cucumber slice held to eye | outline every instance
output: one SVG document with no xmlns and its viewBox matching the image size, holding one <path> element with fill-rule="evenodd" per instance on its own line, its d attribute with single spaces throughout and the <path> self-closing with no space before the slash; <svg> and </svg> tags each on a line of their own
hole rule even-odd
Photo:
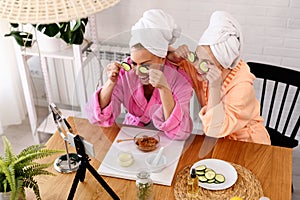
<svg viewBox="0 0 300 200">
<path fill-rule="evenodd" d="M 187 58 L 189 62 L 194 63 L 196 60 L 196 56 L 194 52 L 189 52 L 188 57 Z"/>
<path fill-rule="evenodd" d="M 131 65 L 130 64 L 126 62 L 122 62 L 121 65 L 122 68 L 126 71 L 130 71 L 131 67 Z"/>
<path fill-rule="evenodd" d="M 149 69 L 148 68 L 144 66 L 140 66 L 139 68 L 139 72 L 143 73 L 145 73 L 143 74 L 148 73 Z"/>
<path fill-rule="evenodd" d="M 200 70 L 204 73 L 208 72 L 209 69 L 208 66 L 207 62 L 204 62 L 204 61 L 200 63 L 199 66 Z"/>
</svg>

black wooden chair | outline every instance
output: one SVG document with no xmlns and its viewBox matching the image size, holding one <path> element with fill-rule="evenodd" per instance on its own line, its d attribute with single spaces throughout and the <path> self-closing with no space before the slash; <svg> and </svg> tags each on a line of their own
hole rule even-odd
<svg viewBox="0 0 300 200">
<path fill-rule="evenodd" d="M 300 84 L 300 72 L 282 67 L 254 62 L 247 62 L 250 68 L 251 72 L 255 75 L 258 80 L 262 78 L 262 85 L 260 101 L 261 105 L 261 115 L 263 112 L 267 113 L 267 117 L 265 117 L 265 125 L 270 135 L 272 145 L 293 148 L 298 145 L 298 140 L 295 138 L 299 131 L 300 119 L 299 115 L 300 111 L 300 100 L 298 99 Z M 267 103 L 265 101 L 270 101 L 268 107 L 265 107 Z M 276 121 L 275 125 L 271 126 L 271 122 L 275 122 Z M 280 89 L 284 89 L 285 90 L 280 92 Z"/>
</svg>

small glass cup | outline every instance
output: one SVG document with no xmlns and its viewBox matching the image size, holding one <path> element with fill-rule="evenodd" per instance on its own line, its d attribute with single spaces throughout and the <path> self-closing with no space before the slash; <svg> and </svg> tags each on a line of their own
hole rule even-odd
<svg viewBox="0 0 300 200">
<path fill-rule="evenodd" d="M 153 182 L 151 178 L 150 179 L 150 174 L 148 170 L 146 169 L 141 169 L 137 174 L 136 184 L 137 196 L 136 200 L 153 200 L 154 198 Z"/>
</svg>

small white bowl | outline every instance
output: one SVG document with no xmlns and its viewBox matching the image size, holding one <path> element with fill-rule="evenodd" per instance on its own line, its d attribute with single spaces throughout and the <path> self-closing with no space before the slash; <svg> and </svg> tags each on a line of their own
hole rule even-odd
<svg viewBox="0 0 300 200">
<path fill-rule="evenodd" d="M 132 165 L 134 161 L 133 155 L 129 152 L 124 152 L 122 151 L 118 153 L 118 162 L 120 166 L 124 167 L 128 167 Z"/>
<path fill-rule="evenodd" d="M 153 153 L 146 157 L 145 162 L 149 170 L 153 173 L 157 173 L 163 170 L 167 165 L 167 160 L 165 156 L 163 155 L 161 155 L 161 157 L 156 166 L 152 165 L 152 163 L 157 154 L 158 153 Z"/>
</svg>

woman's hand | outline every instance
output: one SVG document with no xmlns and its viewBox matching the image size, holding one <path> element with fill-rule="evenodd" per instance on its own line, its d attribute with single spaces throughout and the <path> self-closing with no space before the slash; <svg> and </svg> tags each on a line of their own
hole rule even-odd
<svg viewBox="0 0 300 200">
<path fill-rule="evenodd" d="M 99 102 L 101 109 L 105 108 L 109 103 L 113 92 L 113 90 L 118 80 L 118 79 L 120 68 L 121 65 L 119 63 L 115 62 L 115 63 L 109 63 L 106 69 L 107 77 L 108 78 L 104 85 L 103 86 L 101 91 L 99 94 L 98 99 L 99 97 Z"/>
<path fill-rule="evenodd" d="M 175 51 L 178 56 L 186 59 L 187 57 L 188 59 L 188 56 L 190 52 L 190 51 L 187 45 L 184 44 L 184 45 L 179 46 Z"/>
<path fill-rule="evenodd" d="M 207 110 L 209 110 L 218 104 L 221 100 L 221 91 L 222 79 L 221 70 L 216 67 L 216 66 L 211 65 L 209 66 L 209 70 L 205 75 L 206 79 L 208 80 L 209 92 L 208 102 L 207 106 Z"/>
<path fill-rule="evenodd" d="M 220 70 L 215 66 L 209 66 L 209 70 L 205 75 L 205 76 L 209 83 L 209 87 L 212 88 L 219 88 L 220 90 L 222 83 L 222 77 L 221 70 Z"/>
<path fill-rule="evenodd" d="M 167 120 L 170 116 L 175 106 L 175 102 L 173 97 L 172 92 L 166 78 L 164 74 L 161 70 L 155 69 L 150 69 L 149 72 L 149 83 L 154 87 L 159 89 L 159 91 L 162 103 L 164 116 L 165 120 Z"/>
<path fill-rule="evenodd" d="M 119 74 L 121 65 L 119 63 L 115 62 L 113 63 L 111 63 L 107 66 L 106 71 L 108 79 L 109 80 L 114 83 L 116 83 L 118 79 Z"/>
<path fill-rule="evenodd" d="M 165 88 L 170 90 L 170 87 L 163 72 L 161 70 L 155 69 L 150 69 L 149 72 L 149 82 L 152 86 L 156 88 L 161 89 Z"/>
<path fill-rule="evenodd" d="M 188 55 L 190 50 L 189 50 L 187 45 L 182 45 L 180 46 L 176 49 L 170 46 L 169 45 L 167 58 L 172 62 L 177 63 L 187 58 Z"/>
</svg>

